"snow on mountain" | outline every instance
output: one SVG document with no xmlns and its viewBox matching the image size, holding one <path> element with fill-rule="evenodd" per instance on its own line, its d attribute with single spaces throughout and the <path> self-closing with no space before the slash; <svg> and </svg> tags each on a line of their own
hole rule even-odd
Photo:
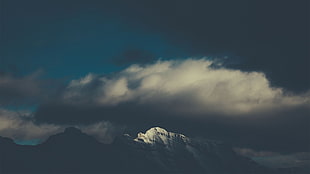
<svg viewBox="0 0 310 174">
<path fill-rule="evenodd" d="M 148 144 L 155 145 L 155 144 L 158 145 L 158 144 L 163 145 L 167 147 L 171 147 L 172 146 L 176 143 L 181 143 L 185 144 L 185 143 L 189 142 L 189 138 L 181 134 L 180 134 L 169 132 L 162 128 L 158 127 L 154 127 L 144 132 L 146 133 L 138 133 L 138 135 L 134 140 L 134 141 L 141 142 Z"/>
<path fill-rule="evenodd" d="M 135 139 L 129 135 L 125 135 L 125 143 L 134 148 L 131 149 L 136 149 L 134 153 L 142 154 L 147 159 L 166 169 L 173 169 L 170 171 L 185 171 L 190 168 L 195 170 L 196 173 L 223 173 L 227 172 L 230 173 L 256 173 L 252 171 L 259 171 L 264 170 L 251 159 L 240 156 L 235 153 L 230 145 L 220 142 L 212 140 L 204 140 L 186 137 L 185 135 L 171 132 L 159 127 L 152 127 L 144 133 L 140 132 Z M 270 171 L 265 171 L 263 172 L 267 173 Z"/>
</svg>

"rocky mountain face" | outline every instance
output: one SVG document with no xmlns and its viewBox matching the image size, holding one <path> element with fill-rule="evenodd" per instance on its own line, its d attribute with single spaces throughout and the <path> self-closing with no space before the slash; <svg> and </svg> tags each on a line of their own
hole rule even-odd
<svg viewBox="0 0 310 174">
<path fill-rule="evenodd" d="M 112 144 L 102 144 L 92 137 L 75 128 L 68 128 L 62 133 L 51 136 L 48 140 L 41 144 L 34 146 L 17 145 L 11 140 L 7 138 L 0 138 L 0 173 L 101 173 L 192 173 L 229 174 L 274 173 L 274 171 L 260 166 L 250 159 L 237 155 L 229 145 L 211 140 L 198 140 L 190 138 L 180 134 L 169 132 L 162 128 L 154 127 L 143 133 L 139 133 L 137 137 L 132 137 L 128 135 L 124 135 L 116 138 Z"/>
</svg>

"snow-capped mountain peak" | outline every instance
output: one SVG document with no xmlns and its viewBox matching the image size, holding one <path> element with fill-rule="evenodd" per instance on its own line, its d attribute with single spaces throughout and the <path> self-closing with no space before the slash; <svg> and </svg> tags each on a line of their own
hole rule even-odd
<svg viewBox="0 0 310 174">
<path fill-rule="evenodd" d="M 134 140 L 134 141 L 148 144 L 159 144 L 167 146 L 171 146 L 176 143 L 185 143 L 189 141 L 189 138 L 188 138 L 182 134 L 172 133 L 174 132 L 169 132 L 162 128 L 158 127 L 155 127 L 151 128 L 144 133 L 138 133 L 138 135 Z"/>
<path fill-rule="evenodd" d="M 192 138 L 186 136 L 182 134 L 170 132 L 160 127 L 152 127 L 144 133 L 140 132 L 135 139 L 126 134 L 124 143 L 137 150 L 132 153 L 135 154 L 141 154 L 156 163 L 157 165 L 167 169 L 173 168 L 173 170 L 177 171 L 184 166 L 190 166 L 194 173 L 252 173 L 250 170 L 262 170 L 254 162 L 247 158 L 243 157 L 237 155 L 230 146 L 224 143 L 213 140 Z M 248 166 L 249 172 L 239 171 L 239 169 L 243 169 L 245 165 Z M 239 172 L 230 172 L 234 170 Z"/>
</svg>

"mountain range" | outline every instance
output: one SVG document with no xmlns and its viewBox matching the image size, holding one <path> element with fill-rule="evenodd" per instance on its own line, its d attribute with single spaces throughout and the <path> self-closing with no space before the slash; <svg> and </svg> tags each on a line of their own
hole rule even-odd
<svg viewBox="0 0 310 174">
<path fill-rule="evenodd" d="M 139 133 L 136 138 L 126 134 L 116 137 L 112 144 L 105 144 L 101 143 L 91 136 L 74 127 L 68 127 L 64 132 L 51 136 L 44 142 L 40 144 L 32 146 L 15 144 L 14 141 L 8 138 L 0 137 L 0 174 L 13 173 L 58 173 L 151 173 L 189 173 L 193 174 L 198 173 L 223 174 L 260 174 L 277 173 L 276 171 L 259 165 L 250 159 L 235 153 L 230 145 L 220 142 L 212 140 L 204 140 L 187 137 L 181 134 L 169 132 L 162 128 L 158 127 L 154 127 L 148 130 L 144 133 Z"/>
</svg>

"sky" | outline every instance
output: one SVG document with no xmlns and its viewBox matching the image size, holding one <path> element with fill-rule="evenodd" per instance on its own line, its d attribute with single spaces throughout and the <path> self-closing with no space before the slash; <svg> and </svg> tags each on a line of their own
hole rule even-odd
<svg viewBox="0 0 310 174">
<path fill-rule="evenodd" d="M 17 142 L 27 144 L 39 141 L 62 130 L 67 126 L 75 126 L 107 143 L 111 142 L 116 135 L 126 132 L 134 134 L 154 126 L 160 126 L 172 131 L 198 137 L 222 140 L 240 148 L 277 153 L 301 153 L 309 151 L 310 143 L 309 117 L 310 113 L 310 52 L 309 1 L 304 0 L 296 1 L 262 1 L 196 0 L 192 1 L 178 0 L 162 1 L 122 0 L 108 1 L 90 0 L 86 1 L 78 0 L 44 0 L 0 0 L 0 135 L 12 138 Z"/>
</svg>

